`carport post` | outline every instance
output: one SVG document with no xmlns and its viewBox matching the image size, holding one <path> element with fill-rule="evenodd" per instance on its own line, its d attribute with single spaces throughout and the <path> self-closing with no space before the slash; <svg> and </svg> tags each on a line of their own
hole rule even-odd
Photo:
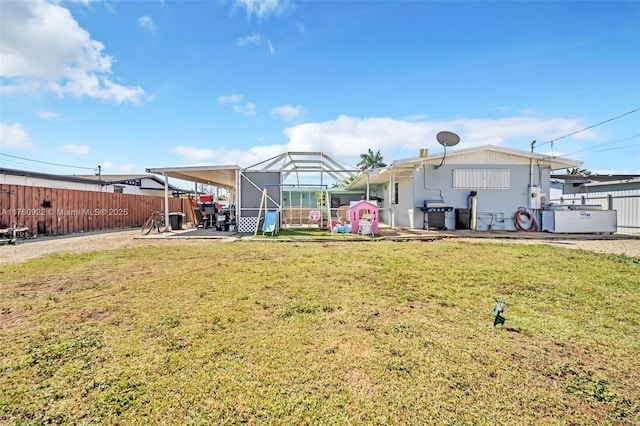
<svg viewBox="0 0 640 426">
<path fill-rule="evenodd" d="M 169 230 L 168 229 L 170 225 L 169 216 L 169 206 L 168 177 L 166 173 L 163 173 L 165 179 L 164 194 L 164 208 L 165 226 L 165 230 Z"/>
</svg>

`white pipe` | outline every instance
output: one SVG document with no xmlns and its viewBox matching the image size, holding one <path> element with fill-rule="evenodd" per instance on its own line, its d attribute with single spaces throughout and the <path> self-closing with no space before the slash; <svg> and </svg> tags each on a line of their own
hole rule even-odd
<svg viewBox="0 0 640 426">
<path fill-rule="evenodd" d="M 369 176 L 369 172 L 370 171 L 366 170 L 367 181 L 366 192 L 366 201 L 369 201 L 370 199 L 370 189 Z"/>
<path fill-rule="evenodd" d="M 472 230 L 476 230 L 477 220 L 477 196 L 471 196 L 470 199 L 471 206 L 470 217 L 470 229 Z"/>
</svg>

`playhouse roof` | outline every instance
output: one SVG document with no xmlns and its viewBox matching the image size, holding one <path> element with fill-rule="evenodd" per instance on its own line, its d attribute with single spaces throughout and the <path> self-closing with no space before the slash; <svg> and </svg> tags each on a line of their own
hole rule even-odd
<svg viewBox="0 0 640 426">
<path fill-rule="evenodd" d="M 357 208 L 364 204 L 368 205 L 367 206 L 367 208 L 372 208 L 376 210 L 378 210 L 378 208 L 377 204 L 370 201 L 365 200 L 361 200 L 353 204 L 350 208 Z"/>
</svg>

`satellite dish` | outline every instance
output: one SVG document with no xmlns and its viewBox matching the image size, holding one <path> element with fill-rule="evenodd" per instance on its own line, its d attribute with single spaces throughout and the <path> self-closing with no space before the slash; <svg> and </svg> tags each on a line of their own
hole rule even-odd
<svg viewBox="0 0 640 426">
<path fill-rule="evenodd" d="M 434 167 L 437 169 L 443 165 L 445 160 L 446 154 L 446 148 L 449 146 L 453 146 L 457 145 L 460 141 L 460 137 L 456 134 L 452 132 L 446 131 L 442 131 L 437 134 L 436 138 L 439 144 L 441 144 L 444 148 L 444 153 L 440 165 Z"/>
<path fill-rule="evenodd" d="M 456 134 L 452 132 L 446 131 L 442 131 L 437 134 L 436 138 L 439 143 L 446 148 L 448 146 L 453 146 L 457 145 L 460 141 L 460 137 Z"/>
</svg>

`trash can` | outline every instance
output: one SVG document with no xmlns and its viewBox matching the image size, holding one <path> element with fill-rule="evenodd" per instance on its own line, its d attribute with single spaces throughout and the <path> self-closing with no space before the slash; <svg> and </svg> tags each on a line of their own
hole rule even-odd
<svg viewBox="0 0 640 426">
<path fill-rule="evenodd" d="M 461 230 L 470 229 L 470 216 L 469 209 L 463 208 L 455 208 L 455 228 Z"/>
<path fill-rule="evenodd" d="M 184 214 L 180 212 L 171 212 L 173 213 L 169 213 L 169 219 L 170 225 L 172 230 L 181 230 L 182 228 L 183 218 Z"/>
</svg>

